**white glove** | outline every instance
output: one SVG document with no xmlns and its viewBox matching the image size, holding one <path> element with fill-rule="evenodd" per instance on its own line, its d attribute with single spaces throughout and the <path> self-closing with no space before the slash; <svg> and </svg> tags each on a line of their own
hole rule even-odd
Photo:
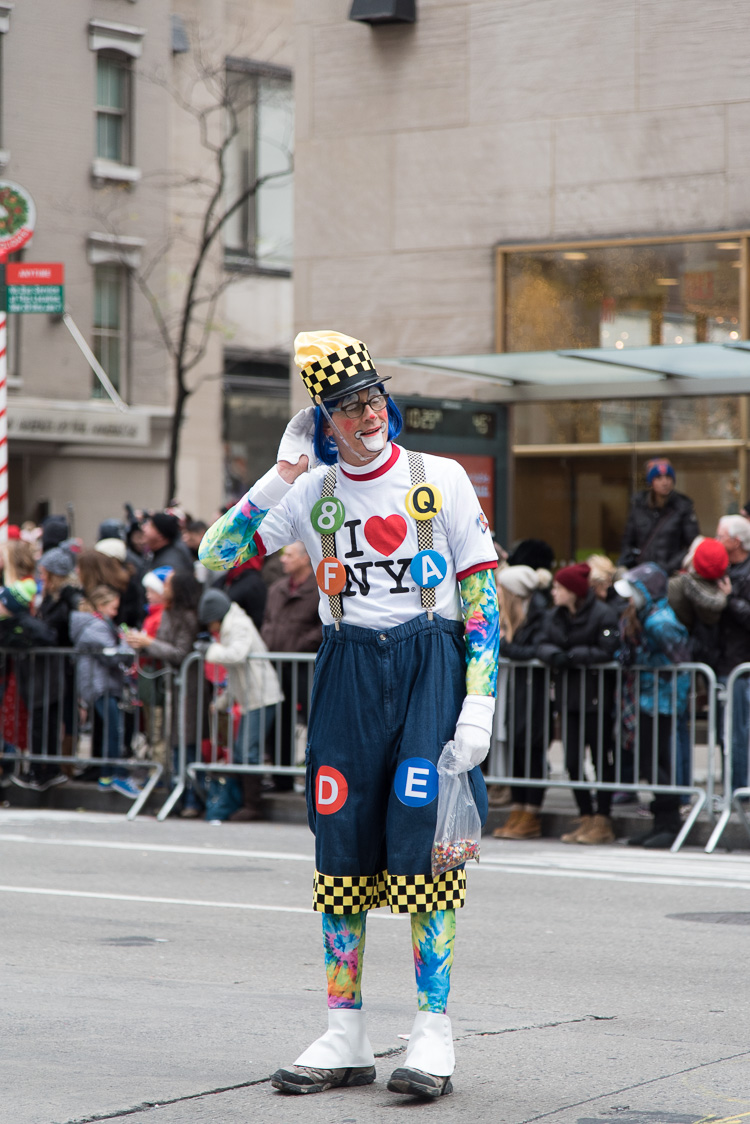
<svg viewBox="0 0 750 1124">
<path fill-rule="evenodd" d="M 480 764 L 486 757 L 490 748 L 495 706 L 495 698 L 490 696 L 466 695 L 458 720 L 454 737 L 454 745 L 455 773 L 465 772 Z"/>
<path fill-rule="evenodd" d="M 318 463 L 314 450 L 313 442 L 315 423 L 315 412 L 313 406 L 309 406 L 297 413 L 289 422 L 282 437 L 277 454 L 277 461 L 285 461 L 293 465 L 297 464 L 302 456 L 308 456 L 308 472 Z"/>
</svg>

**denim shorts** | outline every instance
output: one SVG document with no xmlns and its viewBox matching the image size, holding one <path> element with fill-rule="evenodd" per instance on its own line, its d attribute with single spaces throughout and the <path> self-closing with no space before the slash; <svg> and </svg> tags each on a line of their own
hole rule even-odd
<svg viewBox="0 0 750 1124">
<path fill-rule="evenodd" d="M 343 624 L 338 631 L 332 626 L 325 626 L 323 643 L 316 660 L 307 748 L 307 803 L 309 824 L 316 838 L 316 875 L 349 880 L 407 876 L 430 880 L 430 861 L 437 816 L 437 763 L 444 744 L 452 739 L 465 694 L 466 660 L 463 623 L 438 617 L 428 621 L 426 614 L 382 632 Z M 476 767 L 468 774 L 482 822 L 486 819 L 488 797 L 480 768 Z"/>
</svg>

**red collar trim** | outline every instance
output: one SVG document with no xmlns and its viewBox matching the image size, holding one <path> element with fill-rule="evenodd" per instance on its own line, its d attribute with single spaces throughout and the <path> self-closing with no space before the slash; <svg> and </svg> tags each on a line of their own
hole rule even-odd
<svg viewBox="0 0 750 1124">
<path fill-rule="evenodd" d="M 383 475 L 393 467 L 400 455 L 400 448 L 394 443 L 392 446 L 392 453 L 388 461 L 377 469 L 371 472 L 363 474 L 351 474 L 345 471 L 339 463 L 340 469 L 345 476 L 351 480 L 357 482 L 363 482 L 375 479 Z"/>
</svg>

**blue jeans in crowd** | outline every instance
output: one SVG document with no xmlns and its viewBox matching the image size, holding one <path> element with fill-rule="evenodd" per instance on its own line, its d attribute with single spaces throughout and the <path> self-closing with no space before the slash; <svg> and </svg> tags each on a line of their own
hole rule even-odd
<svg viewBox="0 0 750 1124">
<path fill-rule="evenodd" d="M 111 695 L 105 695 L 97 698 L 94 702 L 94 716 L 93 727 L 95 744 L 101 739 L 101 759 L 116 759 L 124 756 L 123 737 L 123 714 L 119 707 L 117 698 Z M 124 777 L 128 775 L 127 770 L 116 767 L 109 767 L 102 765 L 100 776 Z M 98 756 L 94 751 L 94 757 Z"/>
<path fill-rule="evenodd" d="M 265 744 L 266 739 L 274 725 L 275 715 L 275 707 L 265 707 L 251 710 L 242 714 L 236 730 L 233 751 L 233 764 L 259 764 L 260 758 L 260 746 Z"/>
</svg>

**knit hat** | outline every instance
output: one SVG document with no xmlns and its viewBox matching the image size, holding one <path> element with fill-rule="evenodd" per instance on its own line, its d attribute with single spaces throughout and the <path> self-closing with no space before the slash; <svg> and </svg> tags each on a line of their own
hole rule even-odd
<svg viewBox="0 0 750 1124">
<path fill-rule="evenodd" d="M 159 595 L 163 595 L 166 579 L 173 571 L 173 567 L 161 566 L 145 574 L 142 580 L 142 584 L 147 590 L 151 590 Z"/>
<path fill-rule="evenodd" d="M 526 565 L 505 566 L 496 571 L 496 583 L 510 593 L 523 598 L 529 597 L 533 592 L 539 588 L 540 582 L 538 572 Z"/>
<path fill-rule="evenodd" d="M 122 540 L 115 538 L 109 538 L 98 541 L 94 546 L 94 550 L 105 555 L 124 563 L 127 556 L 127 549 L 125 544 Z"/>
<path fill-rule="evenodd" d="M 174 515 L 164 511 L 160 511 L 152 514 L 148 517 L 156 529 L 168 542 L 172 543 L 176 541 L 180 534 L 180 526 L 178 518 Z"/>
<path fill-rule="evenodd" d="M 507 559 L 509 566 L 513 567 L 521 565 L 527 566 L 535 570 L 540 569 L 551 570 L 554 558 L 554 552 L 551 546 L 543 540 L 530 538 L 522 540 L 513 548 Z"/>
<path fill-rule="evenodd" d="M 50 515 L 44 519 L 41 526 L 42 534 L 42 548 L 43 552 L 53 547 L 58 545 L 69 536 L 70 532 L 67 519 L 64 515 Z"/>
<path fill-rule="evenodd" d="M 232 602 L 228 596 L 221 590 L 210 588 L 203 593 L 199 602 L 198 613 L 200 624 L 209 624 L 215 621 L 222 621 L 231 607 Z"/>
<path fill-rule="evenodd" d="M 647 463 L 646 468 L 646 481 L 649 486 L 654 479 L 660 476 L 669 476 L 675 481 L 675 471 L 670 461 L 665 458 L 654 458 Z"/>
<path fill-rule="evenodd" d="M 556 572 L 553 580 L 575 594 L 577 598 L 582 599 L 586 597 L 589 591 L 589 580 L 590 568 L 585 562 L 564 567 Z"/>
<path fill-rule="evenodd" d="M 44 569 L 51 574 L 62 577 L 68 576 L 74 568 L 74 560 L 72 555 L 67 549 L 61 547 L 55 547 L 47 551 L 41 556 L 39 564 Z"/>
<path fill-rule="evenodd" d="M 311 332 L 300 332 L 294 340 L 294 360 L 311 399 L 316 403 L 333 401 L 343 396 L 386 381 L 391 376 L 379 376 L 366 347 L 362 342 L 331 329 Z"/>
<path fill-rule="evenodd" d="M 119 520 L 112 518 L 104 520 L 100 525 L 98 536 L 99 540 L 104 540 L 112 538 L 125 541 L 126 533 L 124 524 Z"/>
<path fill-rule="evenodd" d="M 33 598 L 36 592 L 36 585 L 33 579 L 29 578 L 12 583 L 10 586 L 0 587 L 0 603 L 13 615 L 23 612 L 28 612 Z"/>
<path fill-rule="evenodd" d="M 698 545 L 693 554 L 692 565 L 696 575 L 708 580 L 716 580 L 724 576 L 729 566 L 729 561 L 726 549 L 723 544 L 712 538 L 704 538 Z"/>
</svg>

